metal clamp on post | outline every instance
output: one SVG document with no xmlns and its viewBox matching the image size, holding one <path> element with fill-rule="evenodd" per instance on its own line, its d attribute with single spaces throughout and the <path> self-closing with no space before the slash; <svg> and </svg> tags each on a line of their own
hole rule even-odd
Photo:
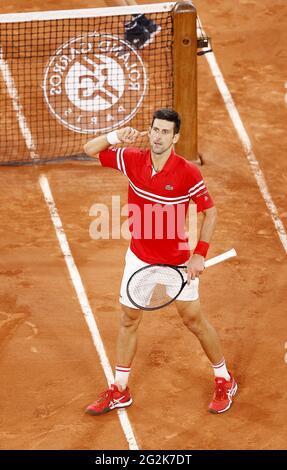
<svg viewBox="0 0 287 470">
<path fill-rule="evenodd" d="M 200 49 L 204 49 L 209 48 L 206 50 L 201 50 L 197 52 L 197 55 L 200 56 L 213 51 L 212 47 L 211 46 L 211 38 L 206 36 L 207 37 L 201 37 L 198 39 L 197 40 L 197 48 Z"/>
<path fill-rule="evenodd" d="M 206 35 L 202 27 L 199 17 L 197 17 L 197 49 L 201 49 L 196 55 L 200 56 L 213 51 L 211 44 L 211 38 Z"/>
</svg>

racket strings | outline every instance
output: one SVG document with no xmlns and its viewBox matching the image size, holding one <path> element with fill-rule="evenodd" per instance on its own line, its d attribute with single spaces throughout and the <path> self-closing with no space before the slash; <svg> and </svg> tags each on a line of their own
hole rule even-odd
<svg viewBox="0 0 287 470">
<path fill-rule="evenodd" d="M 169 266 L 148 266 L 136 272 L 130 280 L 128 287 L 128 292 L 130 297 L 137 306 L 149 309 L 154 309 L 168 304 L 176 297 L 181 290 L 183 285 L 183 278 L 178 270 Z"/>
</svg>

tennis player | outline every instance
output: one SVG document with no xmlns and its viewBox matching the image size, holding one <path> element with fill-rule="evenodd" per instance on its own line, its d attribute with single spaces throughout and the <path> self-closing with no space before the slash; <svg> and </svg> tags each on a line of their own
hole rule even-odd
<svg viewBox="0 0 287 470">
<path fill-rule="evenodd" d="M 117 346 L 117 353 L 114 384 L 100 395 L 94 403 L 87 407 L 86 412 L 93 415 L 100 415 L 115 409 L 130 406 L 133 400 L 128 385 L 128 381 L 137 346 L 137 332 L 144 311 L 136 308 L 129 300 L 126 291 L 127 282 L 134 272 L 147 264 L 162 263 L 176 265 L 186 264 L 188 283 L 174 303 L 184 324 L 198 339 L 213 369 L 215 377 L 215 392 L 207 410 L 213 413 L 223 413 L 229 409 L 238 386 L 226 365 L 219 338 L 215 330 L 201 310 L 198 291 L 199 277 L 204 269 L 204 262 L 215 227 L 216 217 L 216 209 L 197 166 L 175 153 L 174 146 L 179 141 L 180 117 L 176 111 L 168 108 L 163 108 L 154 112 L 148 133 L 150 149 L 142 149 L 134 147 L 114 147 L 118 144 L 132 145 L 141 133 L 129 126 L 97 137 L 87 143 L 83 148 L 89 156 L 98 157 L 102 166 L 119 170 L 128 177 L 129 183 L 128 202 L 131 209 L 130 218 L 131 244 L 126 254 L 125 265 L 120 292 L 120 302 L 122 310 Z M 184 228 L 185 219 L 181 216 L 183 208 L 186 215 L 190 201 L 196 204 L 198 212 L 204 213 L 198 242 L 191 256 Z M 173 210 L 174 218 L 164 217 L 158 208 L 168 208 Z M 157 224 L 161 225 L 160 235 L 156 230 Z M 133 212 L 141 215 L 137 218 L 132 216 Z M 152 207 L 153 211 L 146 211 L 147 206 Z M 181 230 L 171 230 L 179 226 Z"/>
</svg>

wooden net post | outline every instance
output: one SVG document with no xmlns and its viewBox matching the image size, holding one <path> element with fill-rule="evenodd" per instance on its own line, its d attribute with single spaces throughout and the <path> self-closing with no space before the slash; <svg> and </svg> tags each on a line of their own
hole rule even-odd
<svg viewBox="0 0 287 470">
<path fill-rule="evenodd" d="M 174 85 L 173 108 L 181 114 L 182 121 L 180 133 L 181 135 L 176 148 L 177 153 L 190 160 L 198 161 L 199 159 L 197 144 L 197 50 L 197 30 L 196 26 L 197 12 L 195 7 L 191 1 L 180 1 L 175 6 L 173 12 L 173 24 L 174 28 L 173 39 L 173 79 Z"/>
</svg>

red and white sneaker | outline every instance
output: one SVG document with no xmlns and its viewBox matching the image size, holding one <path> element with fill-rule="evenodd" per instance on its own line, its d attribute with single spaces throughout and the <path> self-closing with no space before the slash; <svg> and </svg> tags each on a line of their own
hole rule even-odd
<svg viewBox="0 0 287 470">
<path fill-rule="evenodd" d="M 98 396 L 97 400 L 86 408 L 86 413 L 93 415 L 99 415 L 104 414 L 116 408 L 122 408 L 131 405 L 133 401 L 128 388 L 123 391 L 119 391 L 116 385 L 112 384 L 110 389 L 106 390 Z"/>
<path fill-rule="evenodd" d="M 215 389 L 214 394 L 212 400 L 209 405 L 208 411 L 212 413 L 222 413 L 226 411 L 230 408 L 232 404 L 233 398 L 237 391 L 237 383 L 229 372 L 230 376 L 230 380 L 229 381 L 224 378 L 215 377 Z"/>
</svg>

